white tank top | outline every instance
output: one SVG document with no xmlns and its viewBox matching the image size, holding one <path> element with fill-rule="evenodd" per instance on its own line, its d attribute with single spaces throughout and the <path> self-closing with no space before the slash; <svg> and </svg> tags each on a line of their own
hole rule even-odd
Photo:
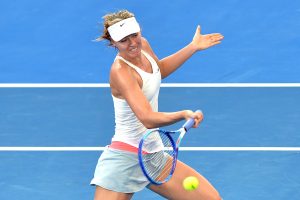
<svg viewBox="0 0 300 200">
<path fill-rule="evenodd" d="M 148 130 L 139 120 L 129 106 L 126 100 L 115 97 L 112 95 L 113 100 L 114 104 L 115 118 L 115 133 L 111 141 L 118 141 L 126 143 L 136 147 L 138 147 L 140 140 L 144 133 L 148 131 Z M 142 89 L 144 94 L 148 100 L 153 110 L 154 111 L 158 111 L 158 98 L 161 80 L 161 74 L 158 66 L 155 60 L 148 54 L 142 50 L 142 52 L 151 64 L 152 68 L 152 74 L 144 71 L 138 67 L 126 60 L 120 56 L 116 56 L 116 59 L 120 59 L 131 67 L 136 70 L 136 71 L 140 76 L 143 82 Z M 148 153 L 153 150 L 148 149 Z M 157 140 L 152 142 L 157 143 Z M 151 142 L 152 147 L 153 143 Z"/>
</svg>

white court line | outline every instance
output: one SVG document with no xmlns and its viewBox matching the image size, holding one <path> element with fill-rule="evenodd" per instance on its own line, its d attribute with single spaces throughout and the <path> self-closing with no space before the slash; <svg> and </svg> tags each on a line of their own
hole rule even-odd
<svg viewBox="0 0 300 200">
<path fill-rule="evenodd" d="M 300 87 L 300 83 L 162 83 L 161 87 L 200 87 L 198 88 L 205 87 L 211 88 L 218 87 L 216 88 L 225 87 L 258 87 Z M 105 88 L 109 87 L 109 83 L 10 83 L 4 84 L 0 84 L 0 88 Z"/>
<path fill-rule="evenodd" d="M 106 83 L 100 83 L 96 84 L 88 83 L 79 83 L 81 84 L 75 83 L 9 83 L 7 84 L 0 84 L 0 88 L 108 88 L 110 84 Z"/>
<path fill-rule="evenodd" d="M 266 151 L 264 152 L 281 151 L 287 152 L 289 151 L 300 152 L 300 147 L 180 147 L 180 151 Z M 102 151 L 107 147 L 0 147 L 0 152 L 3 151 Z"/>
<path fill-rule="evenodd" d="M 164 83 L 163 82 L 162 87 L 201 87 L 205 88 L 205 87 L 209 88 L 213 88 L 230 87 L 256 87 L 254 88 L 259 87 L 300 87 L 300 83 Z"/>
</svg>

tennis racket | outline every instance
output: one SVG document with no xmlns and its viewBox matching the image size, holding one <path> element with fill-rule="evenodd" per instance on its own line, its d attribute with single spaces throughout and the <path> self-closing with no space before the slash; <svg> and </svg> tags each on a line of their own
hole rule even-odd
<svg viewBox="0 0 300 200">
<path fill-rule="evenodd" d="M 170 131 L 159 129 L 155 129 L 151 130 L 144 135 L 139 143 L 138 154 L 139 163 L 144 174 L 151 183 L 156 185 L 160 185 L 168 181 L 172 176 L 175 170 L 178 156 L 178 153 L 181 141 L 185 134 L 194 124 L 195 120 L 191 118 L 179 129 L 174 131 Z M 177 134 L 180 134 L 175 144 L 173 137 Z M 199 109 L 195 112 L 201 112 Z"/>
</svg>

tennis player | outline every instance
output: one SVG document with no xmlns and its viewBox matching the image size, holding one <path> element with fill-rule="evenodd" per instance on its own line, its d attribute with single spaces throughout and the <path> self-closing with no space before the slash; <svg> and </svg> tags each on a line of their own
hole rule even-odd
<svg viewBox="0 0 300 200">
<path fill-rule="evenodd" d="M 181 66 L 185 61 L 198 51 L 206 49 L 220 43 L 223 37 L 220 33 L 202 35 L 198 26 L 191 43 L 172 55 L 160 60 L 155 54 L 147 40 L 142 36 L 140 27 L 134 15 L 125 9 L 117 12 L 108 14 L 103 17 L 104 21 L 104 29 L 103 33 L 97 40 L 107 40 L 109 44 L 117 49 L 118 53 L 111 67 L 110 76 L 110 84 L 115 114 L 115 131 L 111 144 L 107 147 L 99 158 L 91 184 L 96 186 L 94 200 L 126 200 L 131 199 L 134 193 L 140 191 L 146 187 L 164 197 L 168 199 L 181 200 L 217 200 L 221 199 L 217 191 L 203 176 L 193 169 L 179 160 L 174 175 L 168 182 L 161 185 L 152 185 L 143 174 L 138 161 L 137 151 L 139 142 L 143 134 L 149 129 L 160 127 L 176 123 L 181 120 L 186 120 L 193 117 L 195 120 L 194 128 L 198 127 L 203 118 L 202 113 L 189 110 L 183 110 L 175 112 L 158 112 L 158 99 L 161 80 L 168 76 Z M 182 185 L 182 181 L 189 176 L 194 176 L 198 178 L 199 182 L 199 188 L 193 191 L 185 191 Z"/>
</svg>

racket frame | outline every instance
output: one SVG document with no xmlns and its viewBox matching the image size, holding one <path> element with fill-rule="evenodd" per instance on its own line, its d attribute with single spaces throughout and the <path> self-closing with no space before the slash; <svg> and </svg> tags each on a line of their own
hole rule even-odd
<svg viewBox="0 0 300 200">
<path fill-rule="evenodd" d="M 141 140 L 139 144 L 138 153 L 139 165 L 140 163 L 141 168 L 143 173 L 151 183 L 156 185 L 160 185 L 168 181 L 172 176 L 175 170 L 178 156 L 178 149 L 176 144 L 171 135 L 176 133 L 179 131 L 167 131 L 163 130 L 156 128 L 158 129 L 154 129 L 146 133 Z M 145 154 L 144 150 L 143 152 L 143 146 L 142 148 L 145 139 L 151 134 L 154 132 L 158 132 L 167 136 L 171 143 L 173 151 L 174 152 L 172 156 L 173 158 L 172 163 L 172 167 L 168 176 L 162 181 L 157 181 L 152 178 L 148 175 L 147 171 L 143 163 L 143 154 Z M 170 148 L 169 146 L 168 148 Z"/>
<path fill-rule="evenodd" d="M 168 181 L 172 176 L 175 170 L 179 151 L 179 148 L 182 140 L 184 136 L 189 129 L 193 127 L 195 121 L 192 117 L 190 119 L 186 121 L 184 125 L 179 129 L 175 131 L 168 131 L 157 128 L 150 131 L 145 134 L 142 138 L 139 144 L 138 153 L 139 164 L 140 164 L 142 171 L 147 178 L 152 184 L 156 185 L 160 185 Z M 143 163 L 143 143 L 146 138 L 152 133 L 154 132 L 157 131 L 167 136 L 171 142 L 174 153 L 173 155 L 172 168 L 168 176 L 165 180 L 161 181 L 156 181 L 151 178 L 148 174 Z M 176 134 L 176 132 L 180 134 L 176 142 L 176 145 L 171 135 Z M 202 112 L 201 110 L 197 110 L 196 112 Z"/>
</svg>

